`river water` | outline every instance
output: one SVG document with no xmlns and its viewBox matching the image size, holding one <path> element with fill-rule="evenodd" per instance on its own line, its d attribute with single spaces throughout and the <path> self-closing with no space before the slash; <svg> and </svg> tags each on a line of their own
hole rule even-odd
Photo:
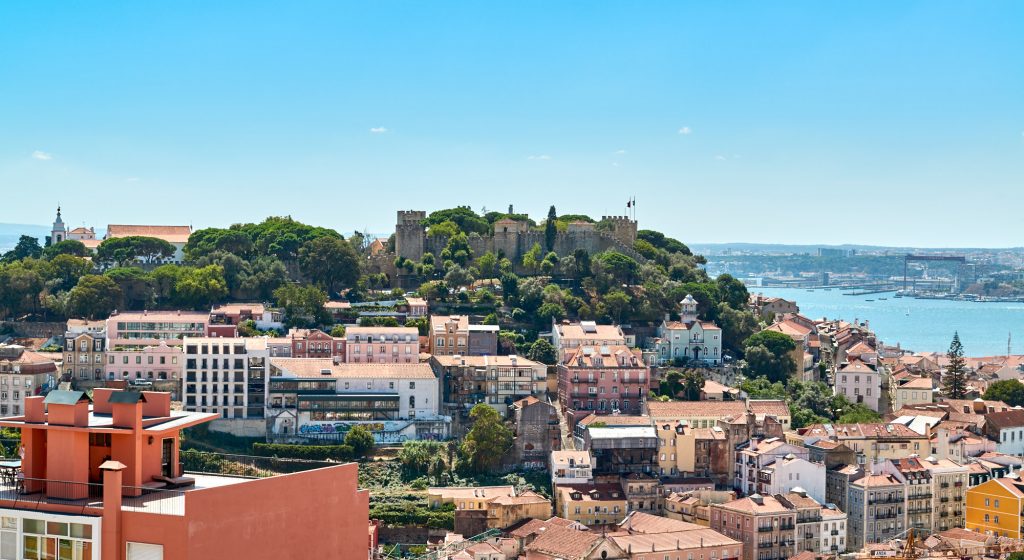
<svg viewBox="0 0 1024 560">
<path fill-rule="evenodd" d="M 796 288 L 769 288 L 749 287 L 749 291 L 796 301 L 802 314 L 815 320 L 824 317 L 848 320 L 868 320 L 870 327 L 884 343 L 894 345 L 898 342 L 905 348 L 923 352 L 948 350 L 954 332 L 959 332 L 966 356 L 981 356 L 1004 355 L 1007 351 L 1008 335 L 1012 335 L 1012 354 L 1024 354 L 1024 303 L 986 303 L 905 298 L 894 298 L 892 293 L 874 294 L 863 296 L 847 296 L 839 289 L 809 291 Z"/>
</svg>

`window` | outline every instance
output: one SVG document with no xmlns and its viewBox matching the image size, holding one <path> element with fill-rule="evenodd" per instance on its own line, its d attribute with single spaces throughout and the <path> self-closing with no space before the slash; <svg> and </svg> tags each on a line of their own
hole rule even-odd
<svg viewBox="0 0 1024 560">
<path fill-rule="evenodd" d="M 1000 505 L 999 499 L 995 499 L 994 502 L 994 507 L 999 509 Z M 986 502 L 988 501 L 987 499 Z"/>
<path fill-rule="evenodd" d="M 163 545 L 141 543 L 127 542 L 127 560 L 163 560 Z"/>
</svg>

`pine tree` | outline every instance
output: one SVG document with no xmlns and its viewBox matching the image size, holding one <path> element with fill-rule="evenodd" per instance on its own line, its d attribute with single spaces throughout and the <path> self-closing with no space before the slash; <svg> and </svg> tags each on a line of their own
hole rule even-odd
<svg viewBox="0 0 1024 560">
<path fill-rule="evenodd" d="M 966 395 L 966 363 L 964 359 L 963 348 L 957 332 L 955 332 L 947 355 L 949 362 L 943 377 L 943 393 L 947 398 L 954 399 L 963 399 Z"/>
<path fill-rule="evenodd" d="M 555 207 L 551 206 L 548 213 L 545 225 L 545 242 L 547 251 L 550 252 L 554 250 L 554 245 L 557 232 L 557 216 Z"/>
</svg>

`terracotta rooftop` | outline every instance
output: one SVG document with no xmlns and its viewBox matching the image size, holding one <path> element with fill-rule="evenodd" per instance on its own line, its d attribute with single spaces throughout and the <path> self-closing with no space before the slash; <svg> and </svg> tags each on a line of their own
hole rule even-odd
<svg viewBox="0 0 1024 560">
<path fill-rule="evenodd" d="M 110 224 L 107 229 L 105 239 L 134 236 L 138 236 L 158 238 L 173 244 L 178 243 L 182 244 L 187 242 L 190 236 L 192 231 L 190 226 L 165 226 L 143 225 L 132 225 Z"/>
<path fill-rule="evenodd" d="M 727 416 L 736 417 L 745 415 L 747 409 L 745 404 L 740 401 L 672 401 L 668 402 L 648 401 L 647 405 L 650 416 L 658 420 L 669 419 L 682 419 L 700 417 L 721 418 Z"/>
<path fill-rule="evenodd" d="M 788 507 L 779 501 L 774 497 L 769 495 L 756 497 L 760 495 L 755 495 L 711 506 L 744 513 L 763 514 L 784 513 L 790 511 Z"/>
<path fill-rule="evenodd" d="M 527 547 L 527 551 L 532 551 L 567 560 L 578 560 L 586 557 L 604 538 L 601 534 L 588 531 L 581 531 L 566 527 L 556 526 L 545 531 L 539 536 Z"/>
</svg>

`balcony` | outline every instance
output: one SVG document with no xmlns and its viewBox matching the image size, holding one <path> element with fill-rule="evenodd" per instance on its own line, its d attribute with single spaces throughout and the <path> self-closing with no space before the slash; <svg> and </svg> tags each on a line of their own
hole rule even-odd
<svg viewBox="0 0 1024 560">
<path fill-rule="evenodd" d="M 878 498 L 868 501 L 868 505 L 883 504 L 894 504 L 903 503 L 903 499 L 901 495 L 900 497 Z"/>
<path fill-rule="evenodd" d="M 945 511 L 941 511 L 939 516 L 944 518 L 949 516 L 949 512 Z"/>
<path fill-rule="evenodd" d="M 963 501 L 963 496 L 954 496 L 953 499 L 954 501 L 959 502 Z"/>
<path fill-rule="evenodd" d="M 940 488 L 944 489 L 949 488 L 950 484 L 951 483 L 945 482 L 944 482 L 940 484 Z"/>
<path fill-rule="evenodd" d="M 830 531 L 831 536 L 838 536 L 839 532 L 838 530 L 834 529 Z"/>
<path fill-rule="evenodd" d="M 948 497 L 941 497 L 940 500 L 941 503 L 948 503 L 950 500 L 950 498 Z"/>
<path fill-rule="evenodd" d="M 25 478 L 21 485 L 4 482 L 0 483 L 0 503 L 11 501 L 11 507 L 18 509 L 47 509 L 47 506 L 59 506 L 62 511 L 69 507 L 80 508 L 81 514 L 102 512 L 103 504 L 103 484 L 85 483 L 47 479 Z M 185 507 L 185 491 L 179 490 L 155 489 L 143 487 L 123 486 L 121 509 L 126 510 L 165 515 L 183 516 Z"/>
<path fill-rule="evenodd" d="M 758 526 L 758 532 L 772 532 L 775 528 L 771 526 Z"/>
<path fill-rule="evenodd" d="M 875 518 L 880 520 L 883 519 L 895 519 L 898 515 L 897 513 L 893 512 L 889 513 L 876 513 Z"/>
</svg>

